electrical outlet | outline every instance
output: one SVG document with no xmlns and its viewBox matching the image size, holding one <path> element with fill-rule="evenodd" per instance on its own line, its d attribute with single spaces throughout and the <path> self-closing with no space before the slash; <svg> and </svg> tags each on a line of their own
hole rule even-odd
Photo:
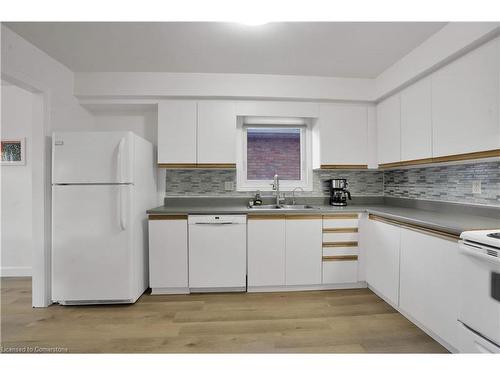
<svg viewBox="0 0 500 375">
<path fill-rule="evenodd" d="M 475 194 L 481 194 L 481 180 L 476 180 L 472 182 L 472 193 Z"/>
<path fill-rule="evenodd" d="M 230 181 L 226 181 L 228 182 L 225 182 L 225 191 L 233 191 L 234 189 L 234 182 Z"/>
</svg>

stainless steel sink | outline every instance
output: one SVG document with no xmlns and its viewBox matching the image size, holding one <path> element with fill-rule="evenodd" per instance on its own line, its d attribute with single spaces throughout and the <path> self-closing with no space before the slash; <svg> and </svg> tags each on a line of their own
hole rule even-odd
<svg viewBox="0 0 500 375">
<path fill-rule="evenodd" d="M 249 207 L 253 210 L 300 210 L 314 209 L 318 209 L 318 208 L 308 205 L 279 205 L 281 206 L 273 205 L 263 205 L 259 206 L 255 206 Z"/>
</svg>

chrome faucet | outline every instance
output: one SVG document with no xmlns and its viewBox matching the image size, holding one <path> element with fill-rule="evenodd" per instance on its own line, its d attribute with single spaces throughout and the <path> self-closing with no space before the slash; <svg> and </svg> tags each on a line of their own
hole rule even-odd
<svg viewBox="0 0 500 375">
<path fill-rule="evenodd" d="M 295 195 L 295 191 L 300 189 L 301 192 L 304 193 L 304 191 L 302 187 L 295 187 L 292 191 L 292 205 L 295 205 L 296 204 Z"/>
<path fill-rule="evenodd" d="M 284 200 L 280 197 L 279 182 L 279 175 L 277 174 L 275 174 L 273 178 L 272 189 L 272 190 L 276 191 L 276 205 L 277 207 L 280 206 L 282 200 Z"/>
</svg>

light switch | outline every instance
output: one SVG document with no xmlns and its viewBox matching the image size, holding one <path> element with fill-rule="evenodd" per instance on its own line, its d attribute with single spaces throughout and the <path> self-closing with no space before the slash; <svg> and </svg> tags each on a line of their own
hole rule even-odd
<svg viewBox="0 0 500 375">
<path fill-rule="evenodd" d="M 234 182 L 230 181 L 226 181 L 225 184 L 225 191 L 233 191 L 234 189 Z"/>
</svg>

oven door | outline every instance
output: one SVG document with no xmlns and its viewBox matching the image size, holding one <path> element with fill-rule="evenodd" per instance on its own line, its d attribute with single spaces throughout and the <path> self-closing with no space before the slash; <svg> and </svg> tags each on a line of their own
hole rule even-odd
<svg viewBox="0 0 500 375">
<path fill-rule="evenodd" d="M 460 285 L 461 303 L 459 315 L 459 320 L 482 336 L 498 345 L 500 344 L 500 250 L 481 245 L 473 244 L 461 241 L 460 246 L 461 255 L 460 260 Z"/>
</svg>

